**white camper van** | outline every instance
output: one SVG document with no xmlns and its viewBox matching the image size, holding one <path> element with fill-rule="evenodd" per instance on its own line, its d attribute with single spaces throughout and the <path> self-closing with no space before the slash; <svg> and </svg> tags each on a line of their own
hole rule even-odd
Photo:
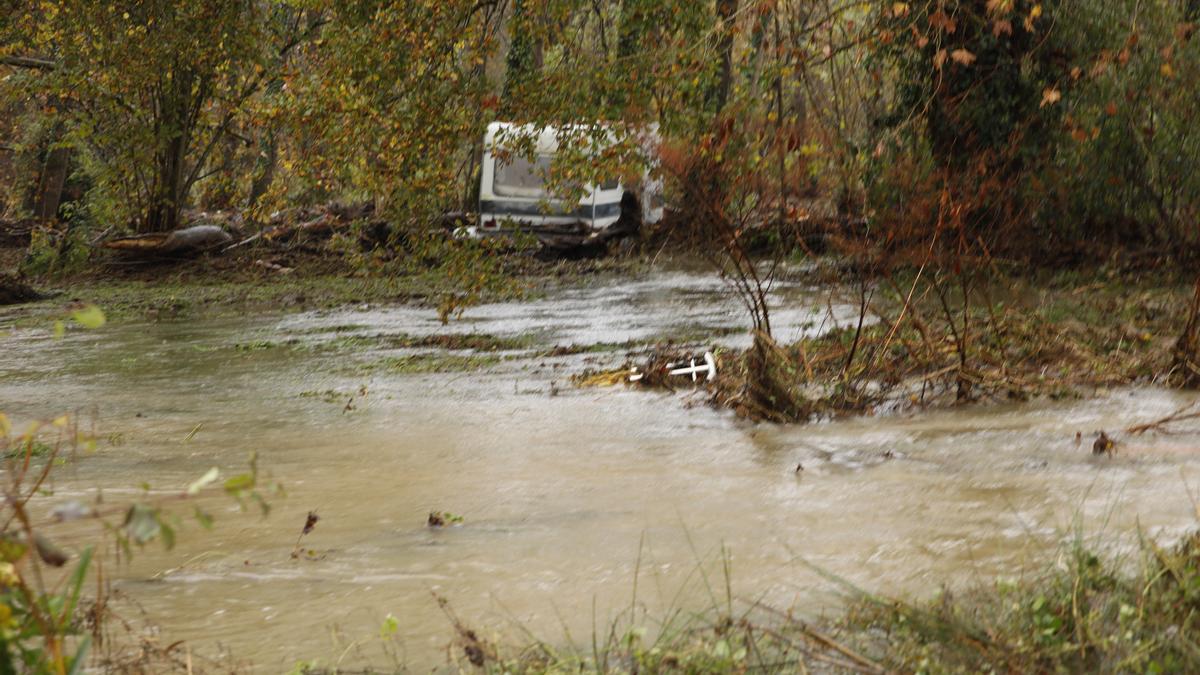
<svg viewBox="0 0 1200 675">
<path fill-rule="evenodd" d="M 552 127 L 537 129 L 496 122 L 489 125 L 484 138 L 481 172 L 478 225 L 480 234 L 491 234 L 515 230 L 536 231 L 557 226 L 581 223 L 596 231 L 603 230 L 616 222 L 621 213 L 621 202 L 627 191 L 637 198 L 643 223 L 652 223 L 662 219 L 661 181 L 654 180 L 648 171 L 640 186 L 625 187 L 616 179 L 597 185 L 584 185 L 584 195 L 580 200 L 569 203 L 548 192 L 544 179 L 558 150 L 559 129 Z M 516 152 L 503 152 L 505 138 L 535 134 L 533 159 Z M 657 135 L 652 132 L 647 134 L 647 152 Z"/>
</svg>

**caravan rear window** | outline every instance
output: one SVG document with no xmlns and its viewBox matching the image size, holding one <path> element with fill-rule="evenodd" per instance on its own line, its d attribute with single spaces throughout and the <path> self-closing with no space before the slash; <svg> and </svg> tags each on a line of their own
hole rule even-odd
<svg viewBox="0 0 1200 675">
<path fill-rule="evenodd" d="M 506 162 L 497 160 L 495 171 L 493 189 L 496 194 L 502 196 L 539 198 L 545 196 L 544 178 L 550 171 L 552 156 L 540 155 L 532 162 L 522 156 L 514 156 Z"/>
</svg>

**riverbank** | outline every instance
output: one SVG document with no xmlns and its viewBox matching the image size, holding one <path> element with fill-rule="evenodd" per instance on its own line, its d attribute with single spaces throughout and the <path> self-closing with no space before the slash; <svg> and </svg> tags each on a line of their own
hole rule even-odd
<svg viewBox="0 0 1200 675">
<path fill-rule="evenodd" d="M 781 330 L 754 350 L 725 349 L 719 354 L 722 376 L 708 386 L 713 404 L 754 420 L 798 422 L 848 415 L 891 413 L 978 402 L 1080 397 L 1107 387 L 1174 384 L 1179 374 L 1177 344 L 1186 326 L 1193 279 L 1169 266 L 1158 268 L 1115 258 L 1107 265 L 1062 271 L 1024 270 L 996 265 L 964 275 L 910 267 L 886 273 L 854 266 L 839 258 L 799 258 L 778 273 L 782 282 L 810 288 L 819 301 L 807 308 L 813 319 L 799 330 Z M 247 312 L 288 313 L 358 306 L 403 305 L 426 309 L 448 322 L 473 305 L 540 298 L 557 290 L 643 275 L 655 268 L 704 269 L 702 261 L 633 252 L 592 260 L 546 262 L 518 247 L 485 245 L 446 265 L 373 264 L 327 249 L 247 248 L 212 256 L 139 265 L 105 258 L 87 272 L 35 280 L 50 299 L 6 311 L 6 321 L 15 326 L 44 323 L 79 302 L 97 304 L 113 319 L 162 320 L 234 315 Z M 676 351 L 719 347 L 719 335 L 686 329 L 657 337 Z M 632 365 L 653 366 L 654 343 L 631 344 Z M 774 311 L 788 312 L 787 299 L 773 297 Z M 712 300 L 734 295 L 729 287 L 714 290 Z"/>
<path fill-rule="evenodd" d="M 944 588 L 931 600 L 905 601 L 844 585 L 850 605 L 845 613 L 814 624 L 760 603 L 736 602 L 731 596 L 706 612 L 681 612 L 617 624 L 592 638 L 591 648 L 563 649 L 541 641 L 522 646 L 489 644 L 456 620 L 455 664 L 464 671 L 481 666 L 488 672 L 535 674 L 549 673 L 672 672 L 709 673 L 882 673 L 1074 672 L 1196 672 L 1200 667 L 1200 651 L 1195 640 L 1200 620 L 1200 535 L 1192 533 L 1180 543 L 1162 546 L 1147 538 L 1133 553 L 1095 552 L 1080 539 L 1065 546 L 1054 564 L 1042 571 L 1007 577 L 961 589 Z"/>
<path fill-rule="evenodd" d="M 17 325 L 33 324 L 61 313 L 63 307 L 76 303 L 97 304 L 113 319 L 154 320 L 226 316 L 249 312 L 284 313 L 362 305 L 411 305 L 449 314 L 473 304 L 537 297 L 561 287 L 588 283 L 595 278 L 631 274 L 647 268 L 645 259 L 629 257 L 571 261 L 542 261 L 521 253 L 505 252 L 494 257 L 467 282 L 463 281 L 465 270 L 434 265 L 398 265 L 374 269 L 360 261 L 326 250 L 290 251 L 283 255 L 270 249 L 249 248 L 233 253 L 176 260 L 162 260 L 149 264 L 131 264 L 103 257 L 85 271 L 23 280 L 45 295 L 45 299 L 8 310 L 5 317 Z M 16 270 L 22 249 L 1 249 L 0 261 L 7 260 Z"/>
</svg>

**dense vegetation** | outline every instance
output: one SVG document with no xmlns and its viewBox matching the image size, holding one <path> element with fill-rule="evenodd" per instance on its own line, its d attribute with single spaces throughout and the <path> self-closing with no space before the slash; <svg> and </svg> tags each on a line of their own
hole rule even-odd
<svg viewBox="0 0 1200 675">
<path fill-rule="evenodd" d="M 603 123 L 626 129 L 658 122 L 667 140 L 663 169 L 675 178 L 674 203 L 702 194 L 725 219 L 747 226 L 816 216 L 815 203 L 828 203 L 838 214 L 865 216 L 873 242 L 918 244 L 938 230 L 947 248 L 1036 255 L 1096 255 L 1096 245 L 1137 245 L 1186 256 L 1197 239 L 1194 92 L 1200 70 L 1194 33 L 1195 3 L 999 0 L 928 0 L 924 2 L 581 0 L 406 2 L 245 1 L 218 4 L 147 2 L 9 2 L 0 18 L 0 103 L 3 107 L 3 212 L 8 221 L 36 218 L 52 238 L 110 230 L 169 230 L 180 224 L 183 209 L 236 209 L 254 223 L 274 209 L 337 199 L 369 199 L 398 222 L 421 228 L 443 211 L 469 206 L 482 127 L 494 119 L 541 123 Z M 638 158 L 615 150 L 596 161 L 629 171 Z M 563 161 L 567 175 L 601 170 Z"/>
</svg>

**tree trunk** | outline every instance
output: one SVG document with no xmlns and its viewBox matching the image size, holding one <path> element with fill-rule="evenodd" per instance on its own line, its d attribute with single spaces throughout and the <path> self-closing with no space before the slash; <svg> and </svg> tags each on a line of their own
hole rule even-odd
<svg viewBox="0 0 1200 675">
<path fill-rule="evenodd" d="M 141 232 L 158 232 L 175 230 L 179 223 L 179 214 L 182 207 L 180 194 L 184 178 L 184 159 L 186 151 L 182 134 L 178 134 L 169 140 L 165 147 L 159 151 L 157 161 L 156 189 L 146 218 L 142 225 Z"/>
<path fill-rule="evenodd" d="M 510 44 L 506 62 L 507 66 L 503 96 L 505 108 L 510 115 L 519 109 L 524 88 L 531 82 L 540 70 L 542 63 L 542 46 L 534 33 L 533 16 L 527 7 L 526 0 L 515 0 L 509 26 Z"/>
<path fill-rule="evenodd" d="M 54 147 L 48 150 L 47 157 L 40 175 L 33 210 L 34 216 L 37 220 L 45 222 L 56 220 L 70 168 L 70 152 L 68 148 L 60 147 Z"/>
<path fill-rule="evenodd" d="M 274 180 L 278 162 L 278 138 L 275 129 L 270 129 L 266 134 L 260 145 L 261 154 L 256 163 L 255 176 L 252 182 L 247 202 L 248 208 L 253 209 L 270 188 Z"/>
<path fill-rule="evenodd" d="M 713 108 L 714 115 L 719 116 L 727 103 L 729 94 L 732 84 L 732 55 L 734 44 L 734 24 L 738 8 L 738 0 L 717 0 L 716 10 L 721 26 L 717 44 L 718 56 L 720 60 L 717 81 L 709 91 L 705 101 Z"/>
<path fill-rule="evenodd" d="M 51 126 L 48 132 L 40 139 L 36 146 L 40 149 L 35 152 L 35 169 L 36 183 L 25 193 L 22 206 L 24 210 L 32 214 L 35 219 L 43 222 L 56 220 L 70 168 L 70 149 L 54 146 L 64 131 L 61 123 Z"/>
<path fill-rule="evenodd" d="M 187 68 L 175 68 L 168 83 L 159 89 L 156 102 L 158 115 L 156 136 L 163 139 L 156 150 L 154 183 L 146 215 L 139 225 L 140 232 L 154 232 L 171 231 L 178 227 L 187 192 L 190 187 L 186 163 L 200 106 L 206 96 L 207 87 Z"/>
</svg>

